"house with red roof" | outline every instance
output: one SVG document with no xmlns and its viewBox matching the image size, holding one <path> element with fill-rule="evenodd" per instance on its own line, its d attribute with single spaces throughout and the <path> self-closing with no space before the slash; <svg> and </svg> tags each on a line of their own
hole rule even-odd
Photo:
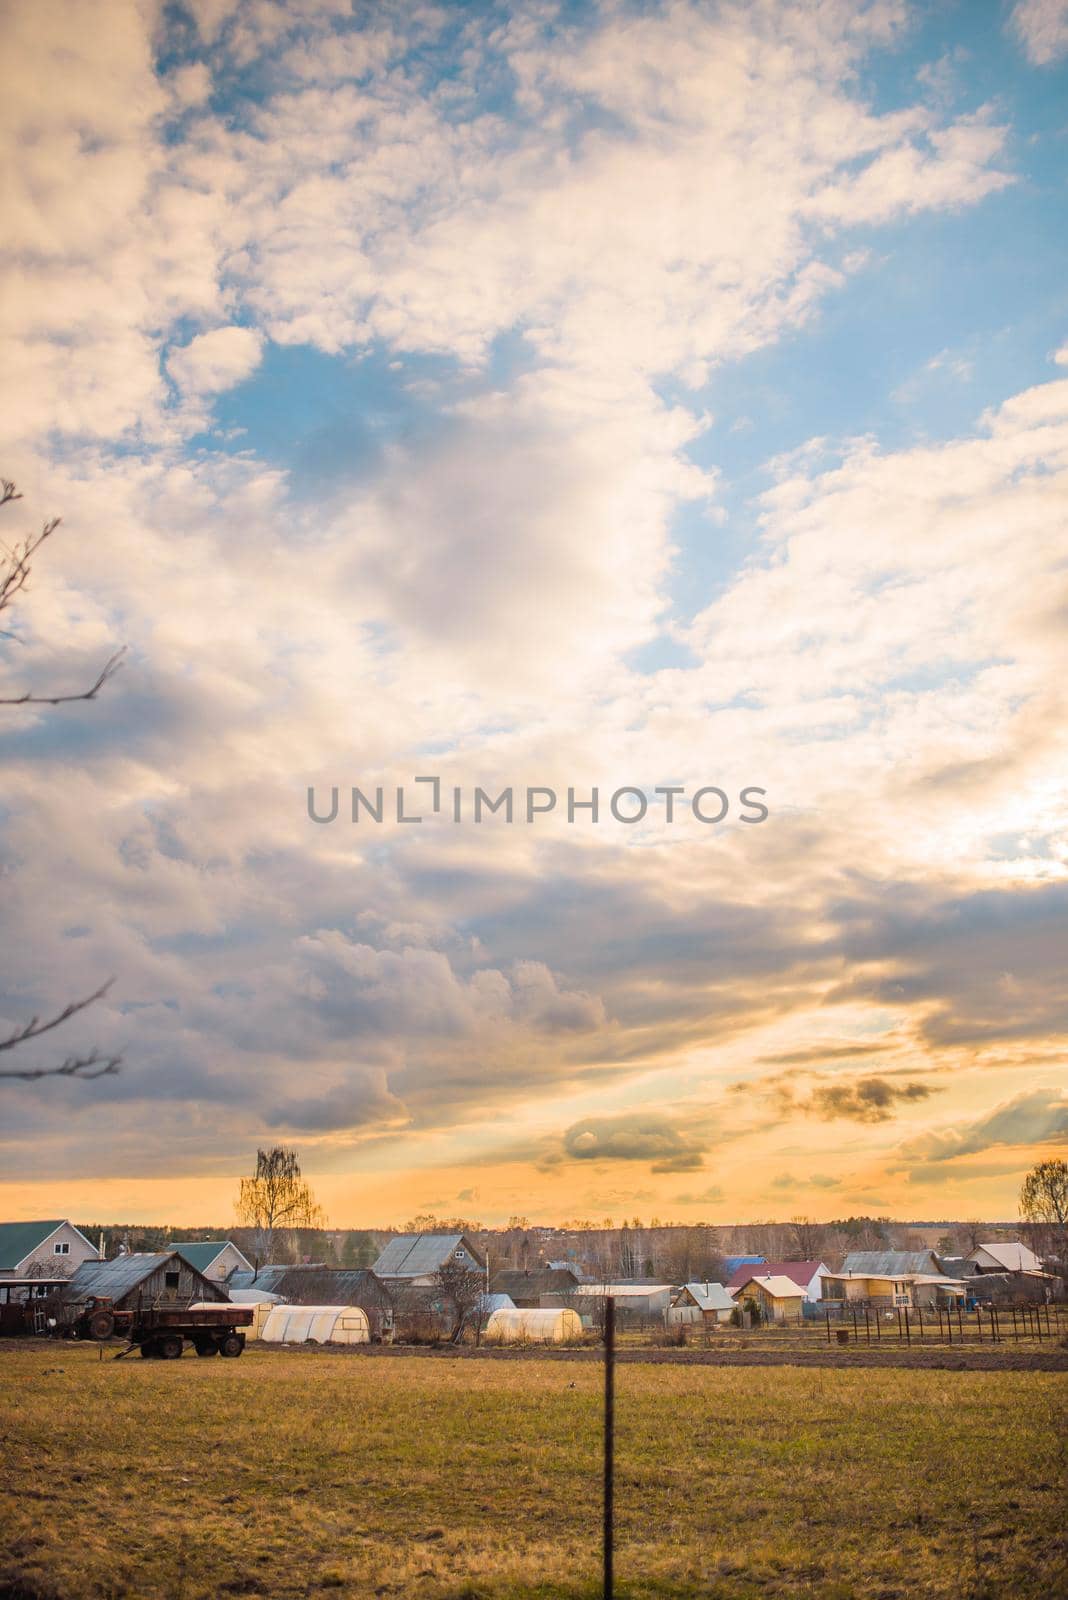
<svg viewBox="0 0 1068 1600">
<path fill-rule="evenodd" d="M 832 1276 L 829 1268 L 822 1261 L 810 1260 L 806 1261 L 764 1261 L 758 1269 L 750 1265 L 740 1265 L 727 1281 L 726 1288 L 732 1292 L 738 1290 L 759 1271 L 759 1275 L 788 1279 L 792 1283 L 803 1290 L 805 1299 L 814 1302 L 824 1297 L 824 1280 Z"/>
</svg>

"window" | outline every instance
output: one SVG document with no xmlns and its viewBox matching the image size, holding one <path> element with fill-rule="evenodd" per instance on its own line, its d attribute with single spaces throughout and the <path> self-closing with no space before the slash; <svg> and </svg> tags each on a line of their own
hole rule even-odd
<svg viewBox="0 0 1068 1600">
<path fill-rule="evenodd" d="M 174 1271 L 166 1271 L 164 1275 L 164 1284 L 166 1289 L 178 1289 L 180 1282 L 180 1272 L 176 1270 Z"/>
<path fill-rule="evenodd" d="M 70 1245 L 69 1241 L 56 1241 L 53 1246 L 53 1251 L 56 1256 L 65 1256 L 70 1254 Z"/>
</svg>

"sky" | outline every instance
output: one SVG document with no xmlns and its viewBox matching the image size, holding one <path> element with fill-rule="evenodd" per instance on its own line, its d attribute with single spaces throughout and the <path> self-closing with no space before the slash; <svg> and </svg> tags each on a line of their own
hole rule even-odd
<svg viewBox="0 0 1068 1600">
<path fill-rule="evenodd" d="M 439 4 L 337 0 L 107 0 L 88 29 L 79 0 L 4 0 L 5 249 L 0 314 L 4 473 L 24 495 L 0 511 L 8 543 L 62 515 L 0 642 L 0 695 L 77 690 L 123 645 L 124 666 L 93 703 L 0 708 L 0 1032 L 114 981 L 104 1000 L 16 1055 L 23 1067 L 93 1048 L 123 1057 L 116 1076 L 0 1083 L 0 1215 L 225 1225 L 258 1145 L 292 1144 L 335 1226 L 388 1226 L 422 1212 L 476 1219 L 740 1221 L 802 1216 L 1012 1217 L 1023 1172 L 1068 1146 L 1066 717 L 1068 586 L 1068 2 L 1047 0 Z"/>
</svg>

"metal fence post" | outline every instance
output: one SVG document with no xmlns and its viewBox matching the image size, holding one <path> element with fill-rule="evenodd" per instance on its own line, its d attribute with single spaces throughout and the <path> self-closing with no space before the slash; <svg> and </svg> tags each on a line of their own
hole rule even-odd
<svg viewBox="0 0 1068 1600">
<path fill-rule="evenodd" d="M 607 1296 L 605 1302 L 604 1338 L 605 1344 L 604 1434 L 603 1559 L 603 1600 L 613 1600 L 614 1588 L 613 1559 L 614 1487 L 614 1391 L 615 1337 L 615 1305 L 613 1296 Z"/>
</svg>

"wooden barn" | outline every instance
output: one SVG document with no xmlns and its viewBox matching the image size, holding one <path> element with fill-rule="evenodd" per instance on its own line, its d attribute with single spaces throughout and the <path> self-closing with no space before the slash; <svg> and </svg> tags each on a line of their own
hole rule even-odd
<svg viewBox="0 0 1068 1600">
<path fill-rule="evenodd" d="M 147 1306 L 184 1308 L 198 1302 L 227 1302 L 229 1297 L 224 1286 L 210 1280 L 175 1250 L 171 1251 L 127 1253 L 108 1261 L 84 1262 L 67 1282 L 61 1293 L 59 1323 L 73 1321 L 90 1298 L 108 1299 L 115 1310 L 131 1310 Z"/>
</svg>

